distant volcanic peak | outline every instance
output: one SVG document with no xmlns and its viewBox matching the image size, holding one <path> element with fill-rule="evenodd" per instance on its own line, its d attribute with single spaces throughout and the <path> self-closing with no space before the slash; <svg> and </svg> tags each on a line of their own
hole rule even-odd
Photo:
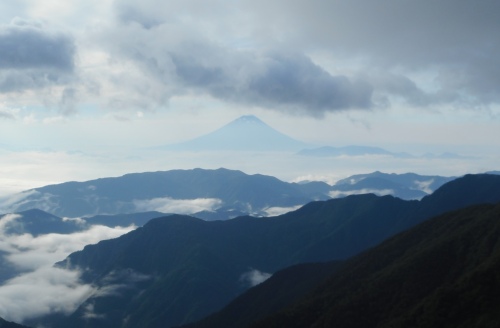
<svg viewBox="0 0 500 328">
<path fill-rule="evenodd" d="M 225 151 L 229 150 L 234 151 L 296 151 L 307 146 L 307 144 L 296 140 L 274 129 L 253 115 L 246 115 L 240 117 L 218 129 L 210 133 L 179 144 L 168 146 L 171 149 L 189 151 L 201 151 L 205 150 Z"/>
<path fill-rule="evenodd" d="M 255 124 L 268 125 L 261 120 L 260 119 L 253 115 L 245 115 L 243 116 L 242 116 L 229 123 L 230 124 Z"/>
</svg>

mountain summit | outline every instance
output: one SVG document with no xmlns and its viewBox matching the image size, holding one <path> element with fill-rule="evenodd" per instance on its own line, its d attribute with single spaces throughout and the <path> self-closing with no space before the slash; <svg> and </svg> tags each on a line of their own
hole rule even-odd
<svg viewBox="0 0 500 328">
<path fill-rule="evenodd" d="M 162 148 L 168 150 L 193 151 L 290 151 L 297 151 L 308 146 L 307 144 L 292 138 L 276 130 L 265 123 L 255 116 L 251 115 L 246 115 L 240 117 L 220 128 L 212 132 L 194 139 L 185 142 L 167 146 Z"/>
</svg>

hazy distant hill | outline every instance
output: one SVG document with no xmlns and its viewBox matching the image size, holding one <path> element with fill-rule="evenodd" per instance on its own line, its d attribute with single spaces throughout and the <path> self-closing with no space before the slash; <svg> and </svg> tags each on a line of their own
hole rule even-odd
<svg viewBox="0 0 500 328">
<path fill-rule="evenodd" d="M 250 326 L 256 328 L 291 327 L 355 327 L 364 328 L 415 327 L 458 328 L 481 327 L 497 327 L 500 319 L 500 204 L 476 206 L 452 212 L 426 222 L 385 242 L 377 247 L 348 261 L 325 282 L 315 288 L 313 292 L 293 306 L 258 323 Z M 278 298 L 282 294 L 289 294 L 288 290 L 277 290 L 284 282 L 269 281 L 239 299 L 250 307 L 257 307 L 252 301 L 267 302 L 262 296 L 274 289 L 274 297 Z M 215 318 L 193 326 L 197 328 L 215 327 L 226 318 L 239 314 L 227 312 L 229 307 Z M 254 320 L 246 316 L 246 324 L 232 327 L 246 327 Z M 266 308 L 266 304 L 259 304 L 258 308 Z M 249 309 L 241 309 L 243 315 Z"/>
<path fill-rule="evenodd" d="M 458 154 L 447 152 L 440 154 L 426 153 L 420 156 L 413 155 L 405 152 L 392 152 L 379 147 L 353 145 L 351 146 L 336 147 L 330 146 L 326 146 L 314 148 L 308 148 L 300 150 L 297 154 L 302 156 L 321 157 L 338 157 L 345 156 L 349 157 L 364 156 L 382 156 L 405 159 L 406 158 L 444 159 L 462 159 L 471 158 L 473 157 L 463 156 Z"/>
<path fill-rule="evenodd" d="M 381 156 L 388 156 L 402 158 L 411 158 L 412 155 L 405 153 L 395 153 L 391 152 L 379 147 L 363 146 L 347 146 L 341 147 L 323 146 L 325 147 L 303 149 L 297 153 L 300 155 L 304 156 L 325 157 L 352 156 L 371 156 L 376 155 Z"/>
<path fill-rule="evenodd" d="M 185 216 L 175 215 L 152 220 L 143 227 L 116 239 L 85 247 L 83 251 L 74 253 L 62 264 L 85 268 L 83 279 L 107 291 L 107 295 L 98 294 L 84 302 L 74 314 L 58 323 L 58 327 L 167 327 L 197 320 L 221 308 L 247 288 L 249 277 L 264 278 L 267 274 L 297 263 L 345 259 L 379 243 L 386 238 L 415 225 L 431 216 L 476 203 L 500 201 L 500 177 L 492 175 L 469 175 L 446 184 L 433 194 L 420 201 L 406 201 L 388 196 L 362 195 L 311 203 L 298 210 L 278 217 L 268 218 L 242 217 L 227 221 L 208 222 Z M 82 321 L 82 315 L 89 319 Z"/>
<path fill-rule="evenodd" d="M 240 171 L 221 169 L 214 170 L 195 169 L 191 170 L 175 170 L 160 172 L 134 173 L 114 178 L 105 178 L 83 182 L 70 182 L 33 189 L 16 195 L 17 201 L 11 203 L 8 211 L 17 212 L 34 208 L 38 208 L 58 216 L 75 217 L 90 216 L 100 214 L 117 214 L 152 211 L 171 213 L 193 213 L 205 210 L 204 205 L 211 210 L 218 208 L 232 209 L 246 213 L 259 213 L 270 207 L 288 207 L 302 205 L 310 201 L 330 198 L 323 192 L 325 183 L 316 183 L 312 185 L 306 185 L 284 182 L 270 176 L 260 175 L 248 175 Z"/>
<path fill-rule="evenodd" d="M 10 220 L 7 224 L 3 224 L 3 232 L 10 234 L 19 234 L 28 233 L 35 236 L 51 233 L 67 234 L 81 230 L 82 226 L 76 221 L 68 220 L 64 220 L 61 218 L 43 211 L 36 209 L 27 210 L 16 213 L 19 217 L 14 220 Z M 0 223 L 5 220 L 5 215 L 0 216 Z"/>
<path fill-rule="evenodd" d="M 457 178 L 456 177 L 428 176 L 418 175 L 413 173 L 397 174 L 388 174 L 377 171 L 372 173 L 354 175 L 338 181 L 335 185 L 330 188 L 329 195 L 334 198 L 341 197 L 352 194 L 371 193 L 379 195 L 392 195 L 404 199 L 419 199 L 433 192 L 444 184 Z"/>
<path fill-rule="evenodd" d="M 166 150 L 193 151 L 292 151 L 296 151 L 308 146 L 307 144 L 292 138 L 274 129 L 253 115 L 242 116 L 213 132 L 185 142 L 161 147 Z"/>
</svg>

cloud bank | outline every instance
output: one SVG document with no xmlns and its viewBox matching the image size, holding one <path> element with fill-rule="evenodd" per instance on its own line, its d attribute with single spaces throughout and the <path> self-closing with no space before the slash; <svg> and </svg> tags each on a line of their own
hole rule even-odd
<svg viewBox="0 0 500 328">
<path fill-rule="evenodd" d="M 102 226 L 93 226 L 88 230 L 66 235 L 62 234 L 48 234 L 35 237 L 29 234 L 6 234 L 6 227 L 22 217 L 17 214 L 7 214 L 0 219 L 0 253 L 2 263 L 16 276 L 6 281 L 0 281 L 0 317 L 11 321 L 20 322 L 40 316 L 55 313 L 71 313 L 87 298 L 97 291 L 96 287 L 82 283 L 79 279 L 81 275 L 79 271 L 53 267 L 54 263 L 62 260 L 71 253 L 81 249 L 88 244 L 93 244 L 105 239 L 115 238 L 134 229 L 134 227 L 122 227 L 110 228 Z"/>
<path fill-rule="evenodd" d="M 448 105 L 474 109 L 500 103 L 500 59 L 496 55 L 500 49 L 498 37 L 500 4 L 493 1 L 472 2 L 451 0 L 407 2 L 392 0 L 371 1 L 279 0 L 270 4 L 261 0 L 214 1 L 209 4 L 200 0 L 170 1 L 149 0 L 145 1 L 117 0 L 104 2 L 100 10 L 94 2 L 84 8 L 78 3 L 68 6 L 67 10 L 47 15 L 47 22 L 16 18 L 0 27 L 0 93 L 22 92 L 57 86 L 58 105 L 66 115 L 75 111 L 75 103 L 98 103 L 112 110 L 165 108 L 173 97 L 211 97 L 229 105 L 263 108 L 320 117 L 328 112 L 383 107 L 402 101 L 413 106 L 426 107 L 438 105 Z M 29 4 L 12 9 L 22 18 L 41 9 Z M 74 20 L 76 11 L 81 17 Z"/>
<path fill-rule="evenodd" d="M 202 211 L 214 211 L 222 205 L 222 200 L 214 198 L 185 199 L 175 199 L 168 197 L 161 198 L 155 198 L 147 200 L 133 200 L 137 212 L 150 211 L 157 211 L 165 213 L 190 214 Z"/>
</svg>

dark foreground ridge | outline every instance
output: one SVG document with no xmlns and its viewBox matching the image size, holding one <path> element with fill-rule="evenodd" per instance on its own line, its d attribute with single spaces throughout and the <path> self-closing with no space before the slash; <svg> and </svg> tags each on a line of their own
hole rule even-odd
<svg viewBox="0 0 500 328">
<path fill-rule="evenodd" d="M 476 206 L 446 214 L 426 222 L 385 242 L 379 246 L 350 260 L 312 293 L 293 306 L 252 325 L 253 328 L 290 327 L 354 327 L 364 328 L 377 327 L 381 328 L 396 327 L 447 327 L 451 328 L 486 327 L 497 327 L 500 320 L 500 204 Z M 200 325 L 194 327 L 217 327 Z"/>
<path fill-rule="evenodd" d="M 1 318 L 0 319 L 0 328 L 30 328 L 26 326 L 25 326 L 12 322 L 7 321 Z"/>
</svg>

